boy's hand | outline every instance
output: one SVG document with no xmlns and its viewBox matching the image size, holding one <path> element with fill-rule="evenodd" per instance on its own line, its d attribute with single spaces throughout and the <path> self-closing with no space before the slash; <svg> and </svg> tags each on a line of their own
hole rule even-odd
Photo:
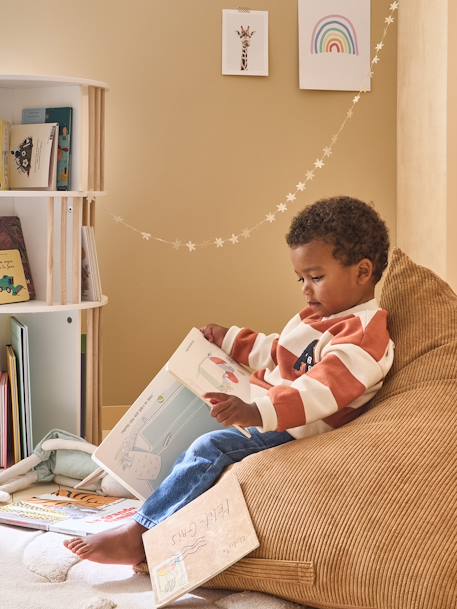
<svg viewBox="0 0 457 609">
<path fill-rule="evenodd" d="M 239 398 L 235 396 L 217 392 L 209 392 L 202 397 L 207 400 L 212 404 L 211 415 L 216 418 L 219 422 L 225 426 L 238 425 L 242 427 L 258 426 L 262 426 L 262 418 L 256 404 L 250 404 L 246 403 Z"/>
<path fill-rule="evenodd" d="M 221 348 L 223 340 L 225 336 L 228 331 L 228 328 L 215 324 L 209 324 L 199 329 L 208 341 L 215 344 Z"/>
</svg>

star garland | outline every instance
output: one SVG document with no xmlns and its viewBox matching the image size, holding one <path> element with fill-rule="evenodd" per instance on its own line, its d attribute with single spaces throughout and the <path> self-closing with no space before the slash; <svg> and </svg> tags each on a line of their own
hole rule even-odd
<svg viewBox="0 0 457 609">
<path fill-rule="evenodd" d="M 179 239 L 171 241 L 141 230 L 127 223 L 122 217 L 103 210 L 107 214 L 112 217 L 115 223 L 120 224 L 140 235 L 142 239 L 148 241 L 153 240 L 172 247 L 176 250 L 184 249 L 190 253 L 202 248 L 209 247 L 223 248 L 227 244 L 235 245 L 251 237 L 252 233 L 264 225 L 273 223 L 278 215 L 289 211 L 289 205 L 294 204 L 297 199 L 297 194 L 305 191 L 308 185 L 316 176 L 316 172 L 322 170 L 331 156 L 334 148 L 342 132 L 353 116 L 356 108 L 363 95 L 367 93 L 367 89 L 362 89 L 353 97 L 352 102 L 335 134 L 331 138 L 329 143 L 323 147 L 322 151 L 313 163 L 313 167 L 307 170 L 303 179 L 297 183 L 294 190 L 288 193 L 282 201 L 276 205 L 276 209 L 265 214 L 264 218 L 259 221 L 254 225 L 240 230 L 239 233 L 234 233 L 229 237 L 218 237 L 197 243 L 191 240 L 183 241 Z M 384 41 L 391 26 L 395 21 L 394 13 L 398 10 L 400 2 L 396 0 L 389 5 L 389 14 L 384 20 L 385 25 L 381 39 L 374 47 L 374 55 L 371 61 L 370 80 L 374 77 L 375 68 L 380 62 L 380 55 L 384 46 Z"/>
</svg>

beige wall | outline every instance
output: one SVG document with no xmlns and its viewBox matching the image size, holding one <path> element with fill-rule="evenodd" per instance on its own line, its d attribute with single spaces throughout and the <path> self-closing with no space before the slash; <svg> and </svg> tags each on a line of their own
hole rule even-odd
<svg viewBox="0 0 457 609">
<path fill-rule="evenodd" d="M 457 8 L 454 2 L 439 0 L 402 0 L 398 39 L 398 164 L 397 225 L 398 245 L 419 263 L 431 268 L 457 289 L 457 213 L 456 209 L 457 177 L 456 170 L 457 164 L 457 43 L 453 34 L 457 20 Z"/>
<path fill-rule="evenodd" d="M 111 85 L 107 131 L 107 198 L 98 202 L 97 237 L 104 290 L 111 299 L 104 316 L 104 403 L 130 403 L 138 394 L 191 326 L 211 322 L 247 324 L 268 331 L 278 329 L 303 303 L 290 266 L 284 236 L 292 215 L 286 215 L 239 246 L 198 251 L 190 255 L 141 238 L 109 219 L 100 209 L 106 208 L 142 230 L 168 238 L 200 240 L 229 235 L 262 219 L 301 179 L 340 124 L 354 93 L 299 91 L 298 86 L 297 0 L 251 0 L 249 6 L 270 12 L 270 78 L 221 77 L 220 72 L 220 34 L 221 10 L 231 5 L 221 0 L 132 0 L 128 3 L 110 0 L 80 0 L 68 4 L 57 0 L 28 1 L 2 6 L 2 21 L 12 25 L 2 28 L 0 47 L 3 72 L 76 74 L 106 81 Z M 395 211 L 396 29 L 390 31 L 374 83 L 373 92 L 362 98 L 354 118 L 335 149 L 333 157 L 294 209 L 320 197 L 345 192 L 374 202 L 388 223 L 395 241 Z M 373 1 L 372 42 L 379 41 L 390 1 Z"/>
</svg>

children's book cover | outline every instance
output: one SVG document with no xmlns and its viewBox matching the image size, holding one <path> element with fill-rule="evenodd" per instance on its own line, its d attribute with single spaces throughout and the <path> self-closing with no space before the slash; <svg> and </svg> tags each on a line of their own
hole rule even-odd
<svg viewBox="0 0 457 609">
<path fill-rule="evenodd" d="M 240 485 L 235 475 L 227 472 L 218 483 L 163 522 L 143 534 L 143 540 L 157 608 L 165 605 L 208 580 L 229 567 L 258 547 L 259 543 Z"/>
<path fill-rule="evenodd" d="M 27 301 L 30 299 L 25 276 L 20 254 L 19 250 L 14 249 L 12 250 L 0 250 L 0 304 L 4 304 Z"/>
<path fill-rule="evenodd" d="M 35 290 L 33 282 L 32 275 L 27 253 L 25 241 L 21 225 L 20 218 L 16 216 L 0 216 L 0 250 L 7 250 L 18 249 L 20 253 L 30 299 L 35 299 Z"/>
<path fill-rule="evenodd" d="M 46 108 L 27 108 L 22 111 L 22 124 L 52 123 L 58 123 L 58 145 L 56 190 L 71 190 L 71 155 L 72 135 L 73 107 L 50 107 Z"/>
<path fill-rule="evenodd" d="M 57 123 L 12 125 L 10 134 L 9 181 L 11 189 L 55 189 L 57 154 Z"/>
</svg>

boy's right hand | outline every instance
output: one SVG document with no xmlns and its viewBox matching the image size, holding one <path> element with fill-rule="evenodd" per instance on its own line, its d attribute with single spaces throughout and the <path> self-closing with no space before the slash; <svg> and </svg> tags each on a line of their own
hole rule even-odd
<svg viewBox="0 0 457 609">
<path fill-rule="evenodd" d="M 214 344 L 221 348 L 225 336 L 228 331 L 228 328 L 215 324 L 209 324 L 205 326 L 200 328 L 200 330 L 208 341 Z"/>
</svg>

